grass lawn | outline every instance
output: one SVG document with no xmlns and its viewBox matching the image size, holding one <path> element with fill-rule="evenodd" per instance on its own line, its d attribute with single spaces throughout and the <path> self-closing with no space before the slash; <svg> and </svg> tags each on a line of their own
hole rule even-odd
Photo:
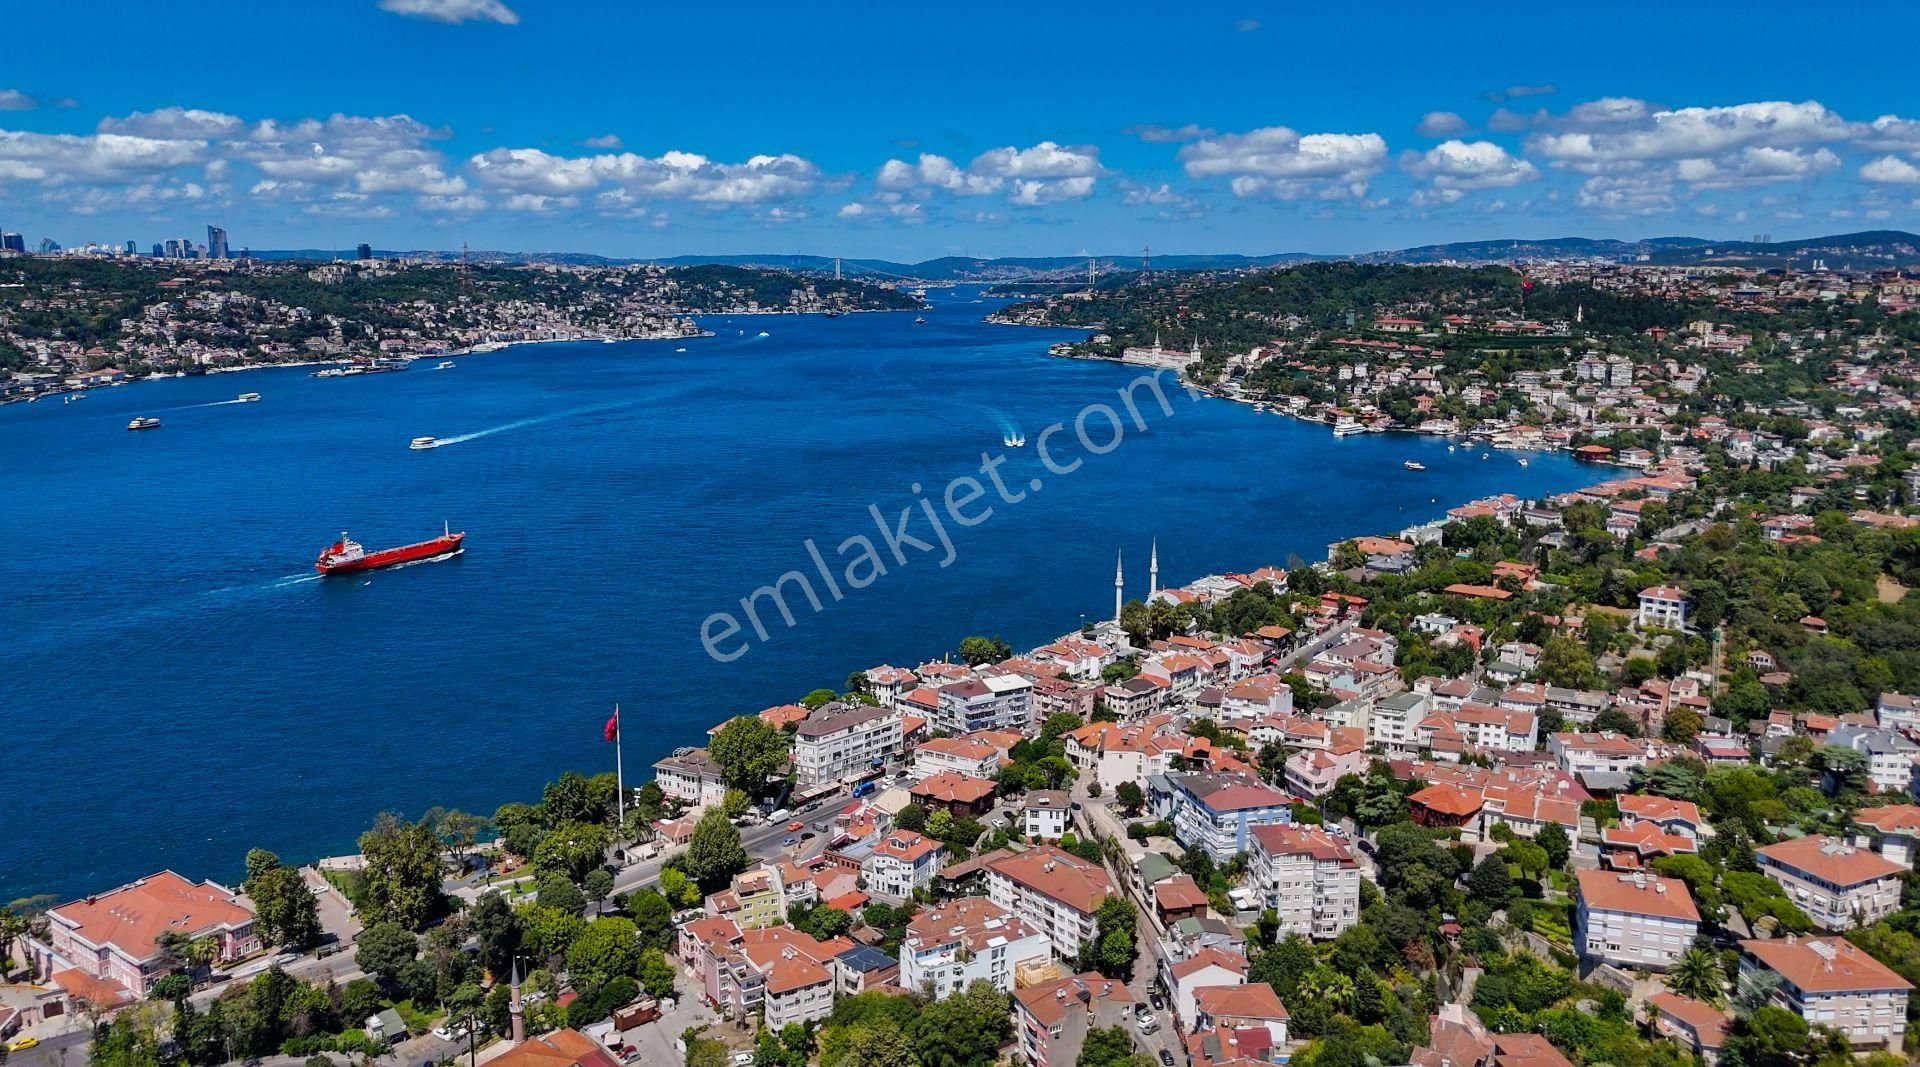
<svg viewBox="0 0 1920 1067">
<path fill-rule="evenodd" d="M 443 1017 L 436 1006 L 424 1011 L 409 1000 L 394 1002 L 393 1008 L 401 1017 L 411 1031 L 424 1032 L 431 1029 L 434 1023 Z"/>
</svg>

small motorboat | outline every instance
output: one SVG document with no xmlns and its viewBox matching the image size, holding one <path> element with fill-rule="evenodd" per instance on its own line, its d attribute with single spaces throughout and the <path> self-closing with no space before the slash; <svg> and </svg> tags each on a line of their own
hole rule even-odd
<svg viewBox="0 0 1920 1067">
<path fill-rule="evenodd" d="M 456 365 L 453 361 L 447 360 L 449 361 L 441 361 L 436 368 L 438 370 L 453 369 Z"/>
<path fill-rule="evenodd" d="M 914 321 L 916 325 L 925 324 L 928 320 L 923 316 L 917 316 Z"/>
<path fill-rule="evenodd" d="M 423 450 L 438 447 L 439 443 L 435 437 L 429 436 L 421 436 L 412 440 L 409 447 L 413 450 Z"/>
<path fill-rule="evenodd" d="M 261 394 L 254 392 L 246 392 L 239 394 L 236 398 L 236 402 L 257 402 L 262 399 Z"/>
<path fill-rule="evenodd" d="M 1425 465 L 1416 461 L 1411 460 L 1403 461 L 1403 466 L 1406 470 L 1413 471 L 1424 471 L 1427 469 Z"/>
<path fill-rule="evenodd" d="M 1529 460 L 1523 457 L 1518 460 L 1518 462 L 1521 467 L 1525 467 L 1529 466 Z"/>
<path fill-rule="evenodd" d="M 136 417 L 130 421 L 127 427 L 128 431 L 136 431 L 153 429 L 161 427 L 161 420 L 155 417 Z"/>
</svg>

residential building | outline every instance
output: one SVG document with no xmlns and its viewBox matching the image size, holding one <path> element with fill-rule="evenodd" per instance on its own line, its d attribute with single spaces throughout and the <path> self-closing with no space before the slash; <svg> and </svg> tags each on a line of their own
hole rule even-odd
<svg viewBox="0 0 1920 1067">
<path fill-rule="evenodd" d="M 1900 877 L 1908 868 L 1883 856 L 1822 834 L 1783 841 L 1755 851 L 1760 871 L 1781 884 L 1789 898 L 1822 929 L 1840 931 L 1875 922 L 1898 909 L 1901 895 Z"/>
<path fill-rule="evenodd" d="M 1584 959 L 1637 970 L 1664 970 L 1686 951 L 1699 931 L 1699 913 L 1684 882 L 1639 872 L 1629 874 L 1595 869 L 1582 869 L 1576 872 L 1578 885 L 1574 943 Z"/>
<path fill-rule="evenodd" d="M 722 770 L 705 748 L 680 748 L 672 755 L 655 763 L 656 781 L 665 795 L 701 807 L 721 803 L 728 787 Z"/>
<path fill-rule="evenodd" d="M 1058 790 L 1035 790 L 1027 793 L 1022 806 L 1021 832 L 1031 840 L 1058 841 L 1070 828 L 1072 803 L 1068 793 Z"/>
<path fill-rule="evenodd" d="M 909 924 L 899 951 L 900 986 L 910 991 L 924 992 L 938 1000 L 955 993 L 979 979 L 1007 993 L 1015 989 L 1015 968 L 1032 961 L 1051 961 L 1052 946 L 1047 937 L 987 898 L 961 897 L 943 906 L 921 910 Z"/>
<path fill-rule="evenodd" d="M 1148 779 L 1148 800 L 1154 814 L 1173 823 L 1175 838 L 1185 847 L 1202 849 L 1221 863 L 1247 850 L 1253 826 L 1291 824 L 1293 799 L 1286 793 L 1244 773 L 1225 773 L 1156 775 Z"/>
<path fill-rule="evenodd" d="M 620 1067 L 620 1061 L 601 1043 L 574 1029 L 567 1028 L 530 1036 L 525 1041 L 506 1050 L 490 1061 L 491 1067 Z M 400 1029 L 405 1032 L 404 1022 Z"/>
<path fill-rule="evenodd" d="M 1250 882 L 1262 898 L 1263 905 L 1276 911 L 1280 935 L 1297 934 L 1320 940 L 1331 939 L 1358 922 L 1361 869 L 1346 841 L 1320 828 L 1270 825 L 1253 828 L 1249 867 Z"/>
<path fill-rule="evenodd" d="M 1862 753 L 1867 759 L 1867 777 L 1877 792 L 1903 794 L 1909 790 L 1913 776 L 1916 755 L 1920 755 L 1920 747 L 1901 733 L 1889 729 L 1869 728 L 1851 723 L 1844 723 L 1829 732 L 1826 743 Z"/>
<path fill-rule="evenodd" d="M 1640 629 L 1659 629 L 1682 630 L 1686 627 L 1687 601 L 1684 591 L 1670 586 L 1653 586 L 1642 590 L 1639 595 L 1639 606 L 1636 622 Z"/>
<path fill-rule="evenodd" d="M 793 760 L 796 784 L 804 789 L 831 783 L 882 765 L 902 749 L 902 721 L 900 712 L 887 707 L 845 705 L 836 702 L 824 706 L 799 723 L 794 737 Z"/>
<path fill-rule="evenodd" d="M 978 739 L 963 737 L 941 737 L 927 739 L 914 747 L 912 769 L 915 776 L 923 778 L 946 771 L 983 779 L 993 779 L 1003 764 L 1003 752 L 995 746 Z"/>
<path fill-rule="evenodd" d="M 1649 998 L 1647 1004 L 1653 1015 L 1653 1028 L 1656 1033 L 1675 1041 L 1695 1052 L 1711 1067 L 1717 1063 L 1732 1021 L 1727 1013 L 1709 1004 L 1670 992 L 1663 991 Z"/>
<path fill-rule="evenodd" d="M 1783 939 L 1742 941 L 1741 975 L 1767 969 L 1781 977 L 1770 998 L 1773 1003 L 1802 1017 L 1806 1022 L 1838 1031 L 1857 1049 L 1883 1048 L 1896 1053 L 1903 1048 L 1911 983 L 1842 937 L 1804 938 L 1789 936 Z"/>
<path fill-rule="evenodd" d="M 1072 958 L 1097 936 L 1096 912 L 1103 901 L 1117 891 L 1105 868 L 1048 844 L 998 857 L 984 863 L 989 899 L 1047 937 L 1061 958 Z"/>
<path fill-rule="evenodd" d="M 213 962 L 226 962 L 258 951 L 263 947 L 254 927 L 254 913 L 233 891 L 209 880 L 196 884 L 169 869 L 106 892 L 61 905 L 47 911 L 47 937 L 25 945 L 35 969 L 52 974 L 60 985 L 60 972 L 74 971 L 90 981 L 89 986 L 110 992 L 114 983 L 135 998 L 145 998 L 153 982 L 179 969 L 177 960 L 157 944 L 163 934 L 177 934 L 190 940 L 210 938 L 218 946 Z"/>
<path fill-rule="evenodd" d="M 868 892 L 904 899 L 911 898 L 915 890 L 929 887 L 944 861 L 944 847 L 940 842 L 912 831 L 895 829 L 877 842 L 862 862 L 862 871 Z"/>
<path fill-rule="evenodd" d="M 1014 994 L 1014 1027 L 1019 1056 L 1030 1067 L 1075 1067 L 1089 1030 L 1128 1024 L 1136 1003 L 1124 982 L 1090 973 L 1056 980 L 1018 990 Z"/>
<path fill-rule="evenodd" d="M 1883 857 L 1910 869 L 1914 867 L 1916 855 L 1915 843 L 1920 841 L 1920 806 L 1907 803 L 1858 810 L 1852 821 L 1872 831 L 1871 848 Z"/>
<path fill-rule="evenodd" d="M 1233 1031 L 1266 1030 L 1273 1048 L 1280 1048 L 1286 1044 L 1289 1013 L 1271 986 L 1266 983 L 1249 983 L 1233 986 L 1221 986 L 1198 989 L 1195 994 L 1196 1016 L 1195 1031 L 1220 1029 Z"/>
<path fill-rule="evenodd" d="M 1172 992 L 1171 1003 L 1181 1031 L 1191 1033 L 1197 1024 L 1198 1014 L 1196 995 L 1200 989 L 1243 985 L 1250 964 L 1243 954 L 1216 947 L 1201 948 L 1186 959 L 1175 960 L 1163 954 L 1161 962 L 1162 984 Z"/>
<path fill-rule="evenodd" d="M 939 687 L 937 712 L 934 721 L 935 728 L 948 733 L 963 734 L 986 730 L 1009 730 L 1026 734 L 1033 728 L 1032 683 L 1022 676 L 1008 674 L 959 681 Z"/>
</svg>

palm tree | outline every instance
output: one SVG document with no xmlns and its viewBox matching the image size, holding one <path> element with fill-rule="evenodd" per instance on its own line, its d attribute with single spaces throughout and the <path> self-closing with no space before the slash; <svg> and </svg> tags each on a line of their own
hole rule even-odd
<svg viewBox="0 0 1920 1067">
<path fill-rule="evenodd" d="M 1719 960 L 1708 950 L 1697 946 L 1688 949 L 1674 964 L 1667 974 L 1667 986 L 1674 993 L 1711 1004 L 1717 1004 L 1724 990 L 1725 974 Z"/>
</svg>

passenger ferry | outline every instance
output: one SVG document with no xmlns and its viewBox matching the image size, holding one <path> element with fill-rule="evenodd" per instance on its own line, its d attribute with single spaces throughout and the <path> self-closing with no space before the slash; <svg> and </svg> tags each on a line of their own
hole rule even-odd
<svg viewBox="0 0 1920 1067">
<path fill-rule="evenodd" d="M 155 417 L 136 417 L 130 421 L 127 427 L 128 431 L 137 431 L 157 428 L 161 427 L 161 421 Z"/>
</svg>

